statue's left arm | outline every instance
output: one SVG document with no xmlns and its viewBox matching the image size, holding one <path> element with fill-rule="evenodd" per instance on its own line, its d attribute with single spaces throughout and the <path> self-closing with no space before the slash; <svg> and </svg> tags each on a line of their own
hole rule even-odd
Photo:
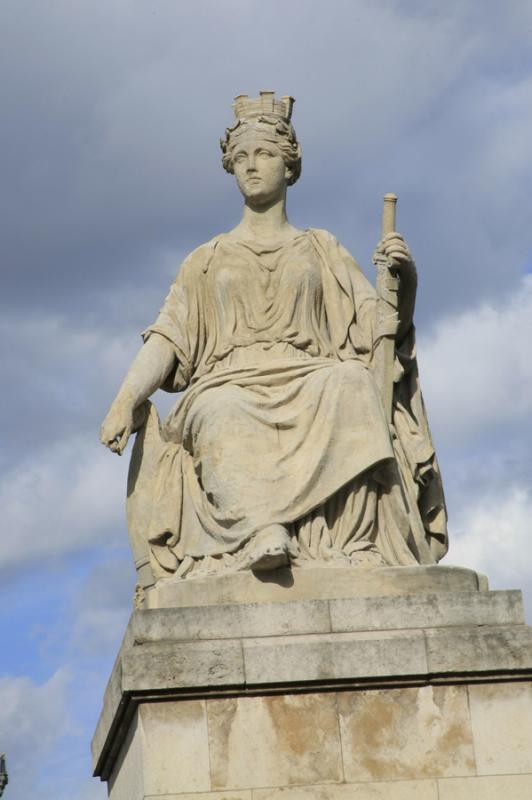
<svg viewBox="0 0 532 800">
<path fill-rule="evenodd" d="M 429 557 L 438 561 L 447 551 L 447 518 L 444 495 L 438 463 L 434 449 L 420 387 L 415 348 L 415 335 L 413 322 L 417 285 L 417 274 L 413 258 L 403 237 L 394 232 L 384 237 L 377 247 L 377 253 L 385 254 L 390 260 L 392 269 L 397 270 L 399 281 L 397 310 L 399 321 L 395 342 L 396 365 L 393 421 L 397 436 L 396 447 L 398 454 L 402 453 L 404 461 L 402 473 L 407 492 L 409 487 L 418 507 L 425 534 L 425 539 L 419 538 L 417 544 L 422 553 L 426 542 L 429 546 Z"/>
<path fill-rule="evenodd" d="M 438 561 L 445 553 L 447 545 L 445 504 L 438 465 L 433 446 L 421 392 L 417 365 L 413 319 L 417 284 L 417 276 L 413 260 L 407 245 L 399 234 L 394 233 L 380 242 L 377 249 L 392 259 L 400 277 L 398 312 L 400 323 L 395 339 L 393 422 L 397 438 L 394 443 L 402 455 L 402 469 L 420 513 L 423 531 L 419 538 L 421 548 L 428 543 L 427 564 L 433 558 Z M 336 355 L 342 361 L 357 355 L 372 369 L 377 335 L 376 315 L 378 300 L 375 290 L 351 255 L 337 241 L 330 233 L 317 231 L 314 235 L 322 257 L 323 271 L 323 286 L 331 336 Z"/>
<path fill-rule="evenodd" d="M 413 323 L 417 286 L 417 273 L 414 260 L 406 242 L 398 232 L 393 232 L 382 238 L 376 249 L 376 254 L 383 254 L 390 260 L 392 268 L 397 271 L 399 279 L 398 300 L 398 310 L 399 325 L 396 337 L 396 342 L 398 346 L 408 333 Z"/>
</svg>

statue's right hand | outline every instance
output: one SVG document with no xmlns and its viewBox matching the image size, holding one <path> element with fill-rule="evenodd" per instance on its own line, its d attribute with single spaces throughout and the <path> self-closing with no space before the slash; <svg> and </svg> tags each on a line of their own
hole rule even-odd
<svg viewBox="0 0 532 800">
<path fill-rule="evenodd" d="M 100 441 L 113 452 L 122 455 L 132 431 L 133 427 L 133 409 L 130 404 L 121 401 L 117 398 L 113 403 L 109 411 L 102 424 L 100 431 Z"/>
</svg>

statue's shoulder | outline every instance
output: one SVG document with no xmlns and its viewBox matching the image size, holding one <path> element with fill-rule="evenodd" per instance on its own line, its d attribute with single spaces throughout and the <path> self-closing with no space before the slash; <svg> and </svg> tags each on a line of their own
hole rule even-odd
<svg viewBox="0 0 532 800">
<path fill-rule="evenodd" d="M 342 244 L 334 234 L 324 229 L 310 228 L 309 233 L 317 244 L 326 250 L 332 255 L 352 258 L 352 257 L 348 250 Z"/>
<path fill-rule="evenodd" d="M 314 228 L 309 228 L 308 230 L 311 236 L 321 244 L 324 246 L 338 246 L 339 243 L 336 237 L 330 232 L 324 229 Z"/>
<path fill-rule="evenodd" d="M 353 257 L 345 247 L 337 238 L 334 234 L 324 229 L 310 228 L 309 232 L 314 240 L 320 246 L 330 254 L 335 260 L 338 258 L 346 258 L 354 260 Z"/>
<path fill-rule="evenodd" d="M 374 289 L 364 275 L 356 259 L 338 239 L 335 235 L 324 229 L 308 229 L 318 248 L 322 253 L 323 259 L 327 264 L 329 269 L 346 291 L 354 291 L 358 294 L 363 293 L 374 294 Z"/>
<path fill-rule="evenodd" d="M 198 276 L 205 272 L 213 256 L 217 246 L 223 238 L 223 234 L 219 234 L 208 241 L 198 246 L 188 254 L 180 266 L 179 273 L 184 277 L 191 277 Z"/>
</svg>

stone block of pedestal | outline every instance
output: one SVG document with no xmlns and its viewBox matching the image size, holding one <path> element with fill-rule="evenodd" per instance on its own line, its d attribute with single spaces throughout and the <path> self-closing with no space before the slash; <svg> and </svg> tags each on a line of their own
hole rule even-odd
<svg viewBox="0 0 532 800">
<path fill-rule="evenodd" d="M 519 591 L 489 592 L 485 581 L 468 570 L 418 567 L 406 572 L 400 569 L 381 570 L 379 595 L 376 571 L 321 569 L 305 575 L 238 576 L 238 584 L 196 581 L 162 587 L 149 600 L 152 607 L 133 611 L 105 696 L 104 706 L 93 741 L 95 773 L 108 782 L 111 800 L 385 800 L 528 799 L 532 796 L 532 630 L 525 625 Z M 154 607 L 156 598 L 164 606 L 173 598 L 175 607 Z"/>
</svg>

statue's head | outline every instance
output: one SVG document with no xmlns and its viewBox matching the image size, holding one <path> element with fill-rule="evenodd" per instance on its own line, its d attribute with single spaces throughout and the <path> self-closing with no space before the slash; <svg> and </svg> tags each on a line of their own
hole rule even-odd
<svg viewBox="0 0 532 800">
<path fill-rule="evenodd" d="M 245 95 L 237 95 L 233 107 L 237 121 L 233 126 L 226 129 L 225 138 L 219 141 L 223 153 L 222 162 L 224 169 L 234 175 L 234 150 L 246 139 L 252 137 L 271 143 L 278 149 L 288 170 L 287 185 L 294 185 L 301 173 L 301 150 L 291 120 L 294 98 L 286 96 L 276 101 L 273 91 L 261 91 L 259 98 L 252 99 Z"/>
</svg>

